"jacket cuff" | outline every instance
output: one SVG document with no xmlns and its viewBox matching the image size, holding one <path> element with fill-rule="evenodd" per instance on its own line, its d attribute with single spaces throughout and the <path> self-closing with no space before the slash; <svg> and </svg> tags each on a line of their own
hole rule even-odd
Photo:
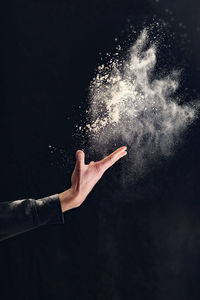
<svg viewBox="0 0 200 300">
<path fill-rule="evenodd" d="M 35 204 L 36 216 L 38 220 L 38 225 L 49 224 L 64 224 L 64 216 L 62 211 L 61 204 L 58 194 L 57 194 L 35 200 Z"/>
</svg>

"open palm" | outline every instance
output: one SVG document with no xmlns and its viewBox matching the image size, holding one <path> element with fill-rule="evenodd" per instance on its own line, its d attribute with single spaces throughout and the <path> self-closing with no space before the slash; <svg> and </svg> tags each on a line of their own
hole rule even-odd
<svg viewBox="0 0 200 300">
<path fill-rule="evenodd" d="M 59 194 L 59 196 L 61 203 L 61 207 L 63 212 L 81 205 L 87 196 L 102 176 L 105 171 L 109 168 L 121 158 L 127 154 L 126 149 L 128 149 L 124 146 L 119 148 L 112 153 L 101 160 L 96 162 L 92 161 L 87 165 L 85 163 L 85 153 L 81 150 L 76 151 L 76 162 L 74 170 L 72 174 L 71 181 L 71 187 L 67 190 Z"/>
<path fill-rule="evenodd" d="M 75 193 L 79 195 L 79 204 L 81 204 L 102 176 L 107 169 L 111 167 L 114 163 L 127 154 L 125 146 L 119 148 L 115 151 L 103 159 L 99 161 L 96 162 L 92 161 L 87 165 L 85 163 L 85 155 L 83 151 L 79 149 L 76 153 L 76 164 L 73 172 L 71 177 L 72 189 Z"/>
<path fill-rule="evenodd" d="M 71 187 L 67 190 L 59 194 L 59 196 L 61 203 L 62 210 L 63 212 L 76 207 L 80 206 L 92 189 L 102 176 L 106 170 L 112 166 L 116 162 L 121 158 L 127 154 L 126 149 L 128 148 L 124 146 L 119 148 L 109 155 L 101 160 L 96 162 L 92 161 L 87 165 L 85 163 L 85 153 L 81 150 L 76 151 L 76 162 L 75 167 L 72 174 L 71 181 Z"/>
</svg>

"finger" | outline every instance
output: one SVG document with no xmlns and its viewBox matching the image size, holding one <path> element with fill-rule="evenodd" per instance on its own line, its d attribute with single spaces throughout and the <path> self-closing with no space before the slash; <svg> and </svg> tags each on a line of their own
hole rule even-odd
<svg viewBox="0 0 200 300">
<path fill-rule="evenodd" d="M 77 150 L 76 153 L 76 166 L 75 166 L 79 171 L 85 163 L 85 153 L 81 150 Z"/>
<path fill-rule="evenodd" d="M 99 166 L 99 170 L 100 169 L 104 171 L 108 169 L 110 167 L 118 160 L 127 154 L 126 149 L 128 148 L 124 146 L 122 147 L 121 147 L 116 150 L 108 156 L 103 159 L 102 160 L 98 162 Z"/>
</svg>

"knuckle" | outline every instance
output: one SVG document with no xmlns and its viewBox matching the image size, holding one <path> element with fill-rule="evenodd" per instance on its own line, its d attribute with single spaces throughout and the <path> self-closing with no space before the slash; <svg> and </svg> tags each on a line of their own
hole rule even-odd
<svg viewBox="0 0 200 300">
<path fill-rule="evenodd" d="M 113 164 L 115 161 L 114 157 L 111 156 L 110 158 L 110 162 Z"/>
<path fill-rule="evenodd" d="M 98 173 L 102 172 L 101 171 L 101 168 L 99 164 L 96 164 L 95 166 Z"/>
<path fill-rule="evenodd" d="M 77 172 L 79 172 L 80 174 L 81 168 L 81 167 L 78 163 L 77 168 Z"/>
</svg>

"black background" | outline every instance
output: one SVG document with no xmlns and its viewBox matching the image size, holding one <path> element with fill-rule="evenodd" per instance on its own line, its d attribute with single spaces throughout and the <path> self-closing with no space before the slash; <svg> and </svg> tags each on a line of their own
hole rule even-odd
<svg viewBox="0 0 200 300">
<path fill-rule="evenodd" d="M 199 94 L 200 46 L 200 3 L 196 0 L 186 1 L 148 1 L 144 0 L 94 1 L 30 1 L 1 2 L 1 78 L 0 82 L 1 100 L 1 201 L 9 201 L 31 197 L 37 198 L 60 192 L 69 187 L 71 174 L 75 160 L 74 155 L 80 145 L 80 141 L 71 137 L 82 112 L 87 106 L 86 101 L 89 83 L 99 62 L 99 52 L 114 51 L 114 38 L 119 37 L 121 41 L 126 40 L 126 29 L 129 23 L 136 28 L 137 32 L 154 19 L 161 18 L 168 23 L 168 33 L 175 32 L 175 39 L 171 40 L 171 35 L 165 37 L 165 43 L 171 45 L 170 49 L 164 47 L 159 55 L 161 62 L 166 61 L 169 68 L 180 66 L 186 70 L 181 82 L 185 88 L 185 102 L 195 98 Z M 200 267 L 200 198 L 199 170 L 200 164 L 199 149 L 200 125 L 198 120 L 186 135 L 184 144 L 172 159 L 150 173 L 138 183 L 131 186 L 121 187 L 114 176 L 119 170 L 116 165 L 106 173 L 81 207 L 65 214 L 65 225 L 51 225 L 28 232 L 1 243 L 0 257 L 1 275 L 0 279 L 1 299 L 62 299 L 135 300 L 152 299 L 157 300 L 199 299 L 200 295 L 199 271 Z"/>
</svg>

